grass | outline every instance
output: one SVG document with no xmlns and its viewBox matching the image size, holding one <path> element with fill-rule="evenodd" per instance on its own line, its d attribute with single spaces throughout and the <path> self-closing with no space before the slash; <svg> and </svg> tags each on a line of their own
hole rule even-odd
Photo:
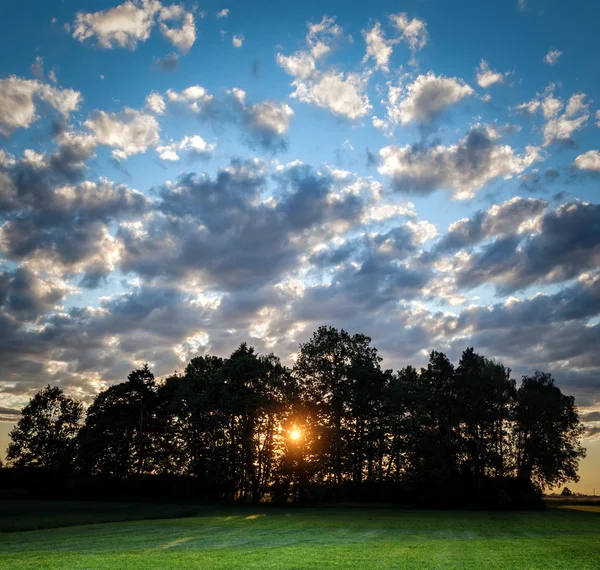
<svg viewBox="0 0 600 570">
<path fill-rule="evenodd" d="M 9 568 L 375 568 L 600 568 L 600 508 L 592 506 L 572 506 L 577 508 L 551 508 L 544 512 L 501 513 L 497 512 L 330 508 L 307 509 L 243 508 L 190 508 L 196 515 L 184 518 L 135 520 L 0 534 L 0 568 Z M 95 505 L 101 522 L 110 517 L 177 516 L 177 507 L 166 505 L 105 505 Z M 58 503 L 44 505 L 44 521 L 49 509 L 55 511 L 61 522 L 73 521 L 80 524 L 93 515 L 92 503 L 67 503 L 64 513 Z M 37 519 L 37 507 L 29 504 L 17 518 L 24 529 L 35 525 L 26 518 Z M 0 516 L 17 507 L 0 503 Z"/>
</svg>

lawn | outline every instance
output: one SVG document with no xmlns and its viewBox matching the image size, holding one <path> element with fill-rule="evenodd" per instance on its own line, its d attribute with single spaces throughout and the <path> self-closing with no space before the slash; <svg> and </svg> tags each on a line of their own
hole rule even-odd
<svg viewBox="0 0 600 570">
<path fill-rule="evenodd" d="M 48 512 L 56 512 L 58 522 L 67 523 L 69 518 L 79 526 L 1 533 L 0 538 L 0 568 L 13 568 L 355 568 L 600 568 L 600 506 L 551 508 L 544 512 L 523 512 L 517 513 L 356 508 L 234 508 L 192 507 L 185 509 L 170 505 L 95 505 L 91 503 L 45 503 L 41 517 L 48 524 Z M 25 502 L 0 501 L 0 519 L 13 518 L 12 530 L 35 527 L 40 503 L 23 506 Z M 112 520 L 121 521 L 86 524 L 94 515 L 94 506 L 101 521 Z M 183 515 L 183 518 L 136 520 L 122 520 Z"/>
</svg>

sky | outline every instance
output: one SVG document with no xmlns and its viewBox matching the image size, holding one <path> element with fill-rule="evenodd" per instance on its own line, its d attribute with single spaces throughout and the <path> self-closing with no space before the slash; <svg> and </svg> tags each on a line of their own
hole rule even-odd
<svg viewBox="0 0 600 570">
<path fill-rule="evenodd" d="M 359 2 L 162 2 L 158 0 L 47 0 L 35 2 L 3 2 L 0 9 L 0 448 L 4 450 L 20 409 L 38 389 L 50 383 L 89 403 L 95 394 L 147 361 L 159 378 L 183 368 L 192 356 L 207 352 L 225 357 L 244 340 L 292 365 L 299 346 L 322 323 L 369 335 L 388 368 L 425 365 L 431 349 L 444 351 L 456 363 L 467 346 L 510 367 L 516 379 L 537 369 L 553 373 L 559 388 L 575 397 L 587 430 L 584 443 L 589 449 L 576 490 L 600 492 L 600 134 L 598 2 L 539 0 Z"/>
</svg>

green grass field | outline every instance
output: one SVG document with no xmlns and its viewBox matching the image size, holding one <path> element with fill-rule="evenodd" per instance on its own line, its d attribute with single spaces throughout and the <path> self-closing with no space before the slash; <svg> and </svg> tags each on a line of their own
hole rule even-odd
<svg viewBox="0 0 600 570">
<path fill-rule="evenodd" d="M 600 506 L 563 506 L 542 512 L 524 512 L 428 511 L 374 508 L 221 508 L 168 505 L 113 504 L 0 501 L 0 568 L 11 568 L 268 568 L 525 568 L 600 569 Z M 18 530 L 68 524 L 75 525 L 39 530 Z M 101 524 L 87 524 L 95 520 Z"/>
</svg>

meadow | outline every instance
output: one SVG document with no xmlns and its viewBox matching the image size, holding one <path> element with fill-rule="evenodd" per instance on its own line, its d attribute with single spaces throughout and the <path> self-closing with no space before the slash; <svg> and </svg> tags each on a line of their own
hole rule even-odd
<svg viewBox="0 0 600 570">
<path fill-rule="evenodd" d="M 339 508 L 207 507 L 197 506 L 75 502 L 0 501 L 0 567 L 5 568 L 282 568 L 585 568 L 600 568 L 600 505 L 558 505 L 537 512 L 431 511 L 394 508 Z"/>
</svg>

